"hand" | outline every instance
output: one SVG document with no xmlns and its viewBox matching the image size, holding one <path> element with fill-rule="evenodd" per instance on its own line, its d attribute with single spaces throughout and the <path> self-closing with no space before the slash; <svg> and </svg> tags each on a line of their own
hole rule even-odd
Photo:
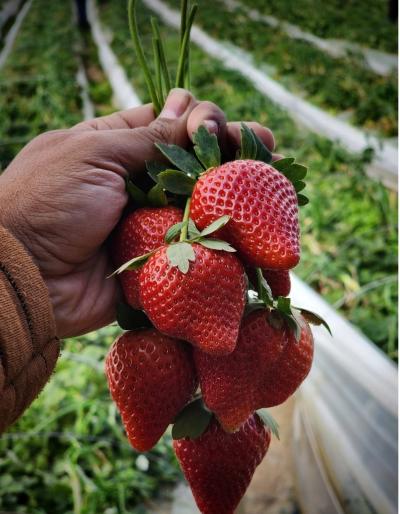
<svg viewBox="0 0 400 514">
<path fill-rule="evenodd" d="M 171 92 L 159 117 L 155 119 L 151 104 L 79 124 L 71 129 L 44 133 L 33 140 L 19 153 L 0 178 L 0 221 L 28 250 L 39 268 L 49 290 L 59 338 L 76 336 L 101 327 L 115 320 L 115 306 L 118 295 L 118 285 L 115 278 L 105 279 L 113 269 L 104 244 L 118 221 L 126 204 L 125 178 L 129 173 L 134 182 L 145 174 L 145 160 L 160 160 L 161 156 L 153 143 L 160 142 L 188 145 L 192 134 L 202 123 L 219 136 L 224 152 L 233 153 L 240 143 L 239 123 L 227 124 L 223 112 L 211 102 L 198 102 L 188 91 L 176 89 Z M 271 132 L 256 123 L 249 123 L 271 150 L 274 144 Z"/>
</svg>

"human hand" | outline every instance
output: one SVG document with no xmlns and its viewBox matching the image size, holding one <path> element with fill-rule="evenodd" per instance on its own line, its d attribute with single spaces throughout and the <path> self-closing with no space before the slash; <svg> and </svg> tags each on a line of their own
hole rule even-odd
<svg viewBox="0 0 400 514">
<path fill-rule="evenodd" d="M 127 202 L 125 179 L 129 173 L 134 182 L 145 173 L 145 160 L 161 160 L 161 156 L 155 146 L 155 142 L 173 143 L 183 146 L 188 145 L 192 134 L 202 124 L 217 134 L 225 152 L 233 154 L 240 143 L 240 123 L 227 123 L 223 112 L 211 102 L 198 102 L 188 91 L 177 89 L 171 92 L 159 117 L 155 120 L 152 105 L 146 105 L 80 124 L 70 129 L 44 133 L 33 140 L 19 153 L 0 178 L 0 221 L 27 249 L 39 268 L 48 288 L 57 325 L 57 335 L 62 338 L 76 336 L 101 327 L 115 320 L 115 307 L 118 296 L 118 285 L 115 278 L 105 279 L 113 269 L 104 244 L 118 221 Z M 274 145 L 272 132 L 256 123 L 248 123 L 271 150 Z"/>
</svg>

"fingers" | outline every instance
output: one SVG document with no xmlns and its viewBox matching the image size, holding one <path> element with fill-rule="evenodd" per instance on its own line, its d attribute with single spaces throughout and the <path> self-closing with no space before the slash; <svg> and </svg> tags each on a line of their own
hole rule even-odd
<svg viewBox="0 0 400 514">
<path fill-rule="evenodd" d="M 187 125 L 188 136 L 192 139 L 193 133 L 196 132 L 200 125 L 204 125 L 210 132 L 219 136 L 225 132 L 226 128 L 226 118 L 224 112 L 214 103 L 207 101 L 203 101 L 198 104 L 190 114 Z"/>
<path fill-rule="evenodd" d="M 149 125 L 155 118 L 152 104 L 147 104 L 145 105 L 118 112 L 105 116 L 82 122 L 71 128 L 71 130 L 104 130 L 131 129 Z"/>
<path fill-rule="evenodd" d="M 224 130 L 226 122 L 223 112 L 215 105 L 210 102 L 198 102 L 189 91 L 181 89 L 175 89 L 170 92 L 163 109 L 159 116 L 146 126 L 139 127 L 132 129 L 127 128 L 90 132 L 96 139 L 96 147 L 103 157 L 110 162 L 113 169 L 121 173 L 140 174 L 145 170 L 145 162 L 151 160 L 165 160 L 160 151 L 156 148 L 155 143 L 165 143 L 174 144 L 185 147 L 190 143 L 190 138 L 199 125 L 206 124 L 209 128 L 217 130 Z"/>
<path fill-rule="evenodd" d="M 240 147 L 241 133 L 240 135 L 241 122 L 231 122 L 227 124 L 226 143 L 225 150 L 229 157 L 232 158 L 235 156 L 236 152 Z M 256 134 L 269 150 L 273 151 L 275 147 L 275 140 L 271 130 L 263 126 L 257 122 L 245 122 L 248 127 L 254 130 Z"/>
</svg>

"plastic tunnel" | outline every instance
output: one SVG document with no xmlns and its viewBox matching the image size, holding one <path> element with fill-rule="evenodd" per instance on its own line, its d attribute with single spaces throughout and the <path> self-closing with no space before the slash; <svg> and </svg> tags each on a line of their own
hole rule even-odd
<svg viewBox="0 0 400 514">
<path fill-rule="evenodd" d="M 313 327 L 315 342 L 315 357 L 312 372 L 302 386 L 297 397 L 294 419 L 294 438 L 293 445 L 298 497 L 302 512 L 309 514 L 371 514 L 394 514 L 397 510 L 397 368 L 379 349 L 333 309 L 316 293 L 296 277 L 292 276 L 292 304 L 305 307 L 322 315 L 332 328 L 333 338 L 323 327 Z"/>
</svg>

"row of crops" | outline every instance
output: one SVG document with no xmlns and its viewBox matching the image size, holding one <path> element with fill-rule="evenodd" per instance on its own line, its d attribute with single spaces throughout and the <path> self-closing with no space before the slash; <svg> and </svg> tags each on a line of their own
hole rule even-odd
<svg viewBox="0 0 400 514">
<path fill-rule="evenodd" d="M 254 89 L 240 73 L 224 70 L 220 63 L 195 46 L 192 50 L 193 90 L 197 96 L 217 102 L 232 120 L 257 120 L 274 130 L 280 154 L 292 155 L 309 166 L 308 195 L 312 202 L 302 209 L 303 245 L 304 257 L 295 272 L 321 294 L 364 332 L 393 359 L 397 357 L 396 303 L 397 237 L 395 195 L 365 175 L 365 168 L 371 156 L 367 153 L 361 156 L 351 155 L 331 141 L 297 127 L 287 114 Z M 0 510 L 35 513 L 143 513 L 153 511 L 142 502 L 178 479 L 179 474 L 167 441 L 145 457 L 135 456 L 123 436 L 114 407 L 109 401 L 102 366 L 105 353 L 118 329 L 109 327 L 98 332 L 66 342 L 56 373 L 46 391 L 9 433 L 0 440 Z M 83 61 L 89 81 L 89 93 L 97 114 L 105 114 L 113 110 L 110 86 L 98 62 L 97 51 L 89 33 L 78 32 L 72 14 L 72 3 L 35 0 L 20 30 L 12 52 L 0 74 L 0 169 L 5 167 L 25 142 L 44 130 L 68 127 L 82 118 L 81 92 L 76 80 L 79 61 Z M 361 67 L 358 56 L 334 60 L 304 42 L 294 41 L 282 32 L 248 19 L 245 10 L 228 11 L 223 1 L 201 1 L 198 23 L 207 33 L 244 49 L 286 87 L 310 101 L 363 127 L 385 136 L 393 136 L 397 130 L 395 109 L 397 90 L 395 77 L 379 77 Z M 394 52 L 389 24 L 382 15 L 385 2 L 368 2 L 368 17 L 357 18 L 368 31 L 355 29 L 354 13 L 359 16 L 361 0 L 339 8 L 337 0 L 326 1 L 317 14 L 308 0 L 296 2 L 268 2 L 247 0 L 246 4 L 298 24 L 325 37 L 346 37 L 350 32 L 356 41 Z M 128 32 L 125 1 L 97 0 L 102 23 L 112 35 L 112 48 L 142 100 L 148 101 L 145 85 L 137 65 Z M 161 26 L 171 69 L 176 61 L 179 36 L 172 28 Z M 139 20 L 146 49 L 151 49 L 149 12 L 139 1 Z M 170 6 L 177 7 L 178 1 L 168 0 Z"/>
</svg>

